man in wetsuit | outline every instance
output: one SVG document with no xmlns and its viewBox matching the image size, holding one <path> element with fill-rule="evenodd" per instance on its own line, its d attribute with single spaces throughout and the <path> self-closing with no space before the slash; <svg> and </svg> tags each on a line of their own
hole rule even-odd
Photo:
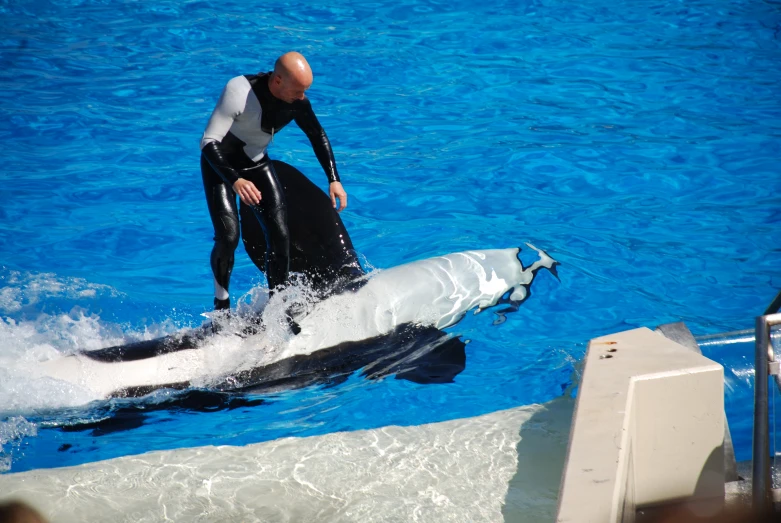
<svg viewBox="0 0 781 523">
<path fill-rule="evenodd" d="M 291 51 L 277 59 L 273 72 L 235 77 L 228 82 L 211 116 L 201 141 L 201 169 L 208 206 L 215 232 L 211 261 L 215 292 L 214 306 L 217 310 L 230 308 L 228 288 L 234 261 L 234 252 L 239 242 L 239 220 L 235 194 L 239 195 L 243 203 L 251 207 L 265 234 L 266 248 L 265 267 L 259 267 L 266 274 L 270 291 L 286 283 L 288 278 L 290 245 L 284 194 L 266 150 L 276 133 L 293 120 L 310 140 L 316 156 L 329 180 L 329 194 L 334 208 L 341 212 L 347 205 L 347 195 L 340 182 L 329 141 L 304 93 L 312 84 L 313 76 L 310 66 L 301 54 Z"/>
</svg>

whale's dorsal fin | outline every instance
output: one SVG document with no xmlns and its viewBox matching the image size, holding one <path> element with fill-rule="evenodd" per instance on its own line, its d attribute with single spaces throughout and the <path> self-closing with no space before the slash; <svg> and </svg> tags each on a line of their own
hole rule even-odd
<svg viewBox="0 0 781 523">
<path fill-rule="evenodd" d="M 290 271 L 306 274 L 315 288 L 329 288 L 340 282 L 364 275 L 349 235 L 339 215 L 333 208 L 330 198 L 317 185 L 295 168 L 284 162 L 273 159 L 274 169 L 283 188 L 286 201 L 290 242 Z M 240 208 L 241 222 L 241 233 L 245 248 L 255 264 L 261 271 L 265 270 L 266 241 L 261 227 L 250 208 L 242 203 Z"/>
</svg>

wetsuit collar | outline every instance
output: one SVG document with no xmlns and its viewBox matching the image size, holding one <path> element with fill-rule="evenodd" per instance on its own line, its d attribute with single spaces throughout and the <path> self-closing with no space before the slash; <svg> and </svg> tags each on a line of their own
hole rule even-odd
<svg viewBox="0 0 781 523">
<path fill-rule="evenodd" d="M 275 103 L 290 105 L 292 104 L 283 100 L 273 95 L 270 88 L 270 83 L 273 77 L 273 70 L 266 73 L 262 73 L 258 74 L 259 83 L 262 91 L 265 94 L 267 94 L 268 98 Z"/>
</svg>

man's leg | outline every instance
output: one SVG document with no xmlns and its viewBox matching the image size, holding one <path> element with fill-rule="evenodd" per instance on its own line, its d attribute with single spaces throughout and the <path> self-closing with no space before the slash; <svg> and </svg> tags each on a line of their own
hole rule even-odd
<svg viewBox="0 0 781 523">
<path fill-rule="evenodd" d="M 283 190 L 270 161 L 266 156 L 255 168 L 241 170 L 242 177 L 252 181 L 261 193 L 261 204 L 250 206 L 263 231 L 266 240 L 265 259 L 265 274 L 267 278 L 270 291 L 274 291 L 278 286 L 286 284 L 288 279 L 290 242 L 287 220 L 287 212 Z M 253 256 L 253 261 L 257 262 Z"/>
<path fill-rule="evenodd" d="M 256 167 L 242 171 L 241 175 L 254 183 L 261 193 L 261 202 L 257 205 L 249 206 L 262 230 L 266 241 L 264 270 L 269 286 L 269 297 L 277 289 L 287 283 L 290 263 L 290 239 L 287 218 L 287 209 L 283 190 L 269 159 L 265 157 Z M 258 255 L 262 249 L 252 248 L 253 243 L 257 245 L 257 234 L 251 234 L 255 224 L 246 216 L 250 213 L 242 212 L 242 235 L 249 233 L 244 239 L 250 256 L 255 264 L 259 266 Z M 295 334 L 300 333 L 300 326 L 287 313 L 289 328 Z"/>
<path fill-rule="evenodd" d="M 254 212 L 251 206 L 239 200 L 239 210 L 241 234 L 241 239 L 244 245 L 246 251 L 254 265 L 265 275 L 266 273 L 266 253 L 267 245 L 265 232 Z"/>
<path fill-rule="evenodd" d="M 235 193 L 211 167 L 203 156 L 201 156 L 201 168 L 204 188 L 210 215 L 215 232 L 214 243 L 210 259 L 214 280 L 215 297 L 214 302 L 215 309 L 230 309 L 229 291 L 229 283 L 234 263 L 234 253 L 239 241 L 239 225 Z"/>
</svg>

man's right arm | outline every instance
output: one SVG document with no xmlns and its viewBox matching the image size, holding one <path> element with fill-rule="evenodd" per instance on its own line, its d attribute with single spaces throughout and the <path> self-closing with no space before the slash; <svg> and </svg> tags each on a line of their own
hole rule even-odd
<svg viewBox="0 0 781 523">
<path fill-rule="evenodd" d="M 246 94 L 242 88 L 242 81 L 247 82 L 244 78 L 240 76 L 229 81 L 224 89 L 216 106 L 210 118 L 201 140 L 200 147 L 205 157 L 214 170 L 232 187 L 239 178 L 238 172 L 230 164 L 225 157 L 221 147 L 221 142 L 229 131 L 234 121 L 244 110 L 246 103 Z"/>
</svg>

